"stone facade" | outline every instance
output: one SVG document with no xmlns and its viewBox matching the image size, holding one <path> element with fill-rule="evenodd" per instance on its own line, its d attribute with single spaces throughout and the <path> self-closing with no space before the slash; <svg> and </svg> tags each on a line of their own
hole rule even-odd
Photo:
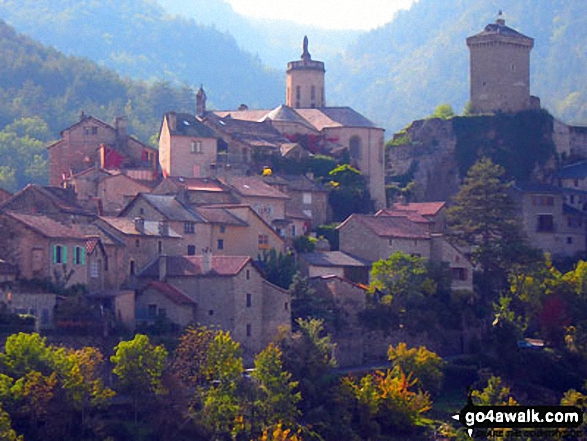
<svg viewBox="0 0 587 441">
<path fill-rule="evenodd" d="M 308 48 L 308 39 L 304 36 L 303 52 L 299 61 L 293 61 L 287 64 L 286 87 L 286 105 L 295 108 L 308 108 L 325 107 L 325 97 L 324 78 L 325 70 L 323 62 L 312 60 Z"/>
<path fill-rule="evenodd" d="M 505 20 L 500 16 L 496 23 L 487 25 L 482 32 L 467 39 L 467 45 L 470 50 L 470 99 L 472 107 L 476 113 L 515 112 L 532 108 L 534 102 L 530 95 L 530 52 L 534 44 L 534 40 L 521 34 L 505 25 Z"/>
<path fill-rule="evenodd" d="M 142 169 L 148 171 L 147 176 L 153 179 L 157 179 L 157 150 L 138 141 L 127 134 L 125 117 L 117 117 L 113 127 L 91 116 L 87 116 L 82 113 L 80 121 L 68 128 L 62 131 L 60 140 L 48 146 L 49 158 L 49 185 L 60 186 L 67 182 L 70 176 L 91 167 L 96 167 L 108 169 Z"/>
</svg>

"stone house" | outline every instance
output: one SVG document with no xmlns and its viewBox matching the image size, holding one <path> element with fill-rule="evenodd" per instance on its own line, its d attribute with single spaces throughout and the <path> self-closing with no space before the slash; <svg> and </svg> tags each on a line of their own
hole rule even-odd
<svg viewBox="0 0 587 441">
<path fill-rule="evenodd" d="M 446 232 L 446 217 L 445 212 L 446 206 L 446 202 L 439 201 L 441 202 L 399 202 L 392 204 L 390 208 L 381 210 L 375 215 L 389 215 L 407 213 L 412 213 L 416 216 L 420 216 L 429 222 L 429 231 L 432 233 L 442 233 Z"/>
<path fill-rule="evenodd" d="M 449 243 L 443 235 L 430 232 L 429 221 L 424 222 L 422 216 L 416 215 L 418 221 L 414 220 L 415 213 L 395 213 L 391 215 L 367 215 L 353 214 L 337 227 L 339 234 L 340 250 L 355 257 L 372 262 L 388 258 L 392 254 L 399 251 L 408 254 L 416 255 L 435 262 L 445 262 L 449 264 L 453 278 L 452 283 L 453 289 L 465 289 L 472 290 L 472 279 L 473 269 L 472 265 L 465 255 Z"/>
<path fill-rule="evenodd" d="M 82 112 L 80 120 L 60 133 L 61 139 L 48 146 L 49 160 L 49 183 L 53 186 L 64 186 L 68 184 L 71 176 L 89 168 L 95 168 L 111 170 L 123 170 L 125 174 L 137 179 L 154 180 L 158 177 L 158 151 L 127 134 L 127 121 L 125 117 L 117 117 L 113 127 L 91 116 L 87 116 Z"/>
<path fill-rule="evenodd" d="M 306 231 L 309 231 L 312 225 L 316 226 L 326 224 L 331 218 L 329 211 L 328 198 L 328 190 L 322 185 L 317 183 L 308 176 L 302 175 L 271 174 L 273 175 L 263 177 L 263 181 L 276 188 L 289 197 L 286 201 L 286 218 L 290 219 L 296 216 L 305 217 L 311 221 L 306 226 Z M 304 233 L 299 231 L 295 236 Z"/>
<path fill-rule="evenodd" d="M 160 314 L 183 326 L 192 323 L 219 328 L 230 332 L 233 338 L 242 344 L 246 358 L 250 360 L 253 354 L 259 352 L 278 335 L 280 328 L 289 329 L 291 324 L 290 297 L 286 291 L 265 281 L 249 256 L 217 256 L 208 251 L 200 256 L 161 256 L 142 271 L 140 277 L 142 287 L 136 301 L 137 320 L 151 320 Z"/>
<path fill-rule="evenodd" d="M 132 199 L 124 209 L 120 212 L 119 217 L 125 217 L 129 219 L 142 218 L 147 220 L 167 223 L 170 229 L 181 235 L 181 239 L 174 248 L 174 251 L 167 249 L 166 254 L 191 255 L 200 254 L 202 249 L 210 246 L 211 240 L 211 227 L 206 220 L 193 210 L 181 203 L 175 196 L 144 193 L 140 193 Z"/>
<path fill-rule="evenodd" d="M 567 190 L 552 186 L 539 184 L 518 183 L 512 187 L 511 194 L 516 203 L 522 221 L 522 225 L 531 246 L 541 249 L 554 255 L 563 256 L 572 256 L 586 248 L 586 238 L 587 214 L 564 203 L 564 194 Z"/>
<path fill-rule="evenodd" d="M 0 236 L 0 248 L 4 259 L 17 267 L 21 278 L 28 279 L 49 279 L 66 287 L 76 284 L 84 284 L 90 292 L 117 288 L 116 265 L 112 266 L 111 258 L 121 246 L 93 224 L 60 223 L 43 214 L 29 214 L 3 210 L 0 214 L 1 231 Z"/>
<path fill-rule="evenodd" d="M 189 206 L 193 206 L 217 204 L 228 204 L 237 202 L 227 186 L 221 183 L 218 179 L 208 178 L 168 177 L 162 180 L 152 191 L 153 194 L 173 195 L 181 202 Z"/>
<path fill-rule="evenodd" d="M 356 283 L 365 284 L 369 284 L 369 275 L 371 267 L 371 262 L 369 261 L 354 257 L 341 251 L 329 251 L 325 252 L 316 252 L 300 254 L 299 257 L 300 270 L 305 276 L 310 278 L 326 276 L 336 276 Z"/>
<path fill-rule="evenodd" d="M 32 315 L 36 318 L 36 331 L 54 329 L 54 313 L 60 297 L 54 293 L 23 290 L 14 287 L 10 288 L 0 289 L 0 303 L 5 304 L 9 313 Z"/>
<path fill-rule="evenodd" d="M 164 115 L 159 133 L 159 158 L 162 171 L 164 177 L 212 177 L 215 173 L 218 151 L 217 135 L 193 115 L 182 113 L 169 112 Z"/>
<path fill-rule="evenodd" d="M 161 254 L 173 254 L 177 255 L 184 254 L 181 241 L 182 236 L 172 229 L 167 221 L 153 221 L 138 217 L 133 219 L 124 217 L 103 217 L 98 218 L 95 223 L 100 229 L 123 245 L 121 252 L 117 256 L 117 268 L 119 272 L 119 277 L 124 280 L 127 287 L 133 287 L 136 281 L 137 274 Z"/>
<path fill-rule="evenodd" d="M 557 173 L 558 185 L 567 189 L 576 190 L 584 192 L 587 192 L 587 161 L 582 161 L 580 162 L 562 167 Z M 576 201 L 572 200 L 567 200 L 571 205 L 575 205 Z M 582 198 L 581 203 L 586 204 L 587 202 L 587 198 Z"/>
<path fill-rule="evenodd" d="M 41 213 L 61 222 L 65 222 L 90 223 L 100 211 L 100 204 L 95 201 L 79 201 L 73 189 L 48 186 L 40 186 L 36 184 L 29 184 L 24 188 L 3 202 L 0 206 L 3 209 L 19 212 L 32 214 Z"/>
<path fill-rule="evenodd" d="M 223 255 L 248 255 L 254 259 L 273 248 L 278 252 L 285 252 L 285 243 L 283 237 L 248 205 L 231 204 L 225 205 L 218 204 L 207 206 L 198 207 L 194 209 L 210 226 L 210 243 L 208 247 L 216 254 Z"/>
<path fill-rule="evenodd" d="M 260 177 L 236 177 L 225 180 L 227 184 L 240 204 L 248 205 L 268 223 L 276 228 L 282 228 L 287 225 L 286 214 L 286 202 L 289 198 L 285 193 L 269 185 Z"/>
</svg>

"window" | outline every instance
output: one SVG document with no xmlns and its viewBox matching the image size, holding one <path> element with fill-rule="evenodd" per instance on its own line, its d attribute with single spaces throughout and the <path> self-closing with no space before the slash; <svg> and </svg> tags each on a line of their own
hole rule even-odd
<svg viewBox="0 0 587 441">
<path fill-rule="evenodd" d="M 202 148 L 201 141 L 192 141 L 191 144 L 191 153 L 202 153 Z"/>
<path fill-rule="evenodd" d="M 391 238 L 387 240 L 389 241 L 388 242 L 389 246 L 393 246 L 393 239 Z"/>
<path fill-rule="evenodd" d="M 539 232 L 553 232 L 554 230 L 554 225 L 553 216 L 551 215 L 538 215 L 537 218 L 537 227 L 536 231 Z"/>
<path fill-rule="evenodd" d="M 225 225 L 220 225 L 219 230 L 220 233 L 223 234 L 225 233 L 226 229 Z"/>
<path fill-rule="evenodd" d="M 296 99 L 299 100 L 300 100 L 301 96 L 301 86 L 296 86 Z"/>
<path fill-rule="evenodd" d="M 108 261 L 108 257 L 106 256 L 104 256 L 104 271 L 107 272 L 108 270 L 109 265 Z"/>
<path fill-rule="evenodd" d="M 569 197 L 571 205 L 572 204 L 576 203 L 575 202 L 575 197 L 574 195 L 570 195 Z"/>
<path fill-rule="evenodd" d="M 214 310 L 209 310 L 208 313 L 211 317 L 212 316 L 214 315 Z"/>
<path fill-rule="evenodd" d="M 304 192 L 303 195 L 303 204 L 307 205 L 312 204 L 312 193 L 308 192 Z"/>
<path fill-rule="evenodd" d="M 184 222 L 184 233 L 187 234 L 194 234 L 195 232 L 195 223 L 193 222 Z"/>
<path fill-rule="evenodd" d="M 574 187 L 578 187 L 579 185 L 579 181 L 578 179 L 574 179 Z"/>
<path fill-rule="evenodd" d="M 218 239 L 217 244 L 217 249 L 219 250 L 223 250 L 224 248 L 224 240 L 222 239 Z"/>
<path fill-rule="evenodd" d="M 246 272 L 246 279 L 249 280 L 250 280 L 250 270 L 247 269 Z"/>
<path fill-rule="evenodd" d="M 262 234 L 258 236 L 258 249 L 268 250 L 270 248 L 269 243 L 268 235 Z"/>
<path fill-rule="evenodd" d="M 73 263 L 75 265 L 85 265 L 85 253 L 86 251 L 84 247 L 75 246 L 74 248 Z"/>
<path fill-rule="evenodd" d="M 162 254 L 163 250 L 163 244 L 161 240 L 159 240 L 158 243 L 158 254 Z"/>
<path fill-rule="evenodd" d="M 54 245 L 53 248 L 53 263 L 57 263 L 58 264 L 63 263 L 67 263 L 67 247 L 62 245 Z"/>
<path fill-rule="evenodd" d="M 361 159 L 361 140 L 358 136 L 354 136 L 350 139 L 349 144 L 349 152 L 352 160 L 353 159 Z"/>
<path fill-rule="evenodd" d="M 295 225 L 292 225 L 291 229 L 292 237 L 295 237 L 297 232 L 296 227 Z"/>
<path fill-rule="evenodd" d="M 139 212 L 142 216 L 144 213 L 144 208 L 140 208 L 139 211 Z"/>
<path fill-rule="evenodd" d="M 467 279 L 467 269 L 465 268 L 452 268 L 451 271 L 452 275 L 452 279 L 456 281 L 466 281 Z"/>
<path fill-rule="evenodd" d="M 140 247 L 140 241 L 141 240 L 137 239 L 135 241 L 135 247 L 138 248 Z"/>
<path fill-rule="evenodd" d="M 134 276 L 136 272 L 135 263 L 135 261 L 134 260 L 130 260 L 129 267 L 129 274 L 132 276 Z"/>
<path fill-rule="evenodd" d="M 288 311 L 289 309 L 289 304 L 290 303 L 286 302 L 284 304 L 284 310 Z"/>
<path fill-rule="evenodd" d="M 566 238 L 566 242 L 569 246 L 570 245 L 573 243 L 573 238 L 569 236 L 569 237 Z"/>
<path fill-rule="evenodd" d="M 150 304 L 149 303 L 147 312 L 149 318 L 155 318 L 157 315 L 157 305 L 155 304 Z"/>
<path fill-rule="evenodd" d="M 90 262 L 90 277 L 93 278 L 98 278 L 99 276 L 99 262 L 97 261 L 94 261 Z"/>
<path fill-rule="evenodd" d="M 97 135 L 98 133 L 98 127 L 96 126 L 92 126 L 91 131 L 92 131 L 92 135 Z"/>
<path fill-rule="evenodd" d="M 252 295 L 247 293 L 246 296 L 246 307 L 251 307 L 252 305 Z"/>
<path fill-rule="evenodd" d="M 251 324 L 247 324 L 246 327 L 246 336 L 249 337 L 251 336 L 252 332 L 252 328 Z"/>
<path fill-rule="evenodd" d="M 187 248 L 187 255 L 191 256 L 195 255 L 196 249 L 195 245 L 188 245 Z"/>
</svg>

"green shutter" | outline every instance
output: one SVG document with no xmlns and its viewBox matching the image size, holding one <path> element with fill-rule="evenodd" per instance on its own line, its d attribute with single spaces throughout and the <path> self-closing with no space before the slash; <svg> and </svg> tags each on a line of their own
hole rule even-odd
<svg viewBox="0 0 587 441">
<path fill-rule="evenodd" d="M 81 260 L 80 264 L 83 265 L 85 265 L 86 251 L 85 247 L 81 247 Z"/>
<path fill-rule="evenodd" d="M 67 246 L 63 245 L 62 248 L 62 263 L 65 264 L 67 263 Z"/>
<path fill-rule="evenodd" d="M 54 264 L 57 263 L 57 249 L 58 245 L 53 245 L 53 262 Z"/>
</svg>

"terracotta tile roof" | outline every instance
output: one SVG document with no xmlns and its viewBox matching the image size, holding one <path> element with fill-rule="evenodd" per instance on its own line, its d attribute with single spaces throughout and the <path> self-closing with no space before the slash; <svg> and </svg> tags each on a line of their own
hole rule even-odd
<svg viewBox="0 0 587 441">
<path fill-rule="evenodd" d="M 409 219 L 410 221 L 423 224 L 430 224 L 432 221 L 419 214 L 415 212 L 398 210 L 392 209 L 383 209 L 376 213 L 375 216 L 383 216 L 400 217 L 404 217 Z"/>
<path fill-rule="evenodd" d="M 227 191 L 219 181 L 215 179 L 207 178 L 183 177 L 168 177 L 166 178 L 178 185 L 184 187 L 188 190 L 195 191 L 219 192 L 223 192 Z"/>
<path fill-rule="evenodd" d="M 314 109 L 310 108 L 306 109 L 297 109 L 298 113 L 313 126 L 320 131 L 325 128 L 342 127 L 355 127 L 378 128 L 375 124 L 353 109 L 349 107 L 323 107 L 325 108 Z"/>
<path fill-rule="evenodd" d="M 254 121 L 256 122 L 262 119 L 270 113 L 273 109 L 249 109 L 240 111 L 238 110 L 231 110 L 217 111 L 211 112 L 206 116 L 214 115 L 220 118 L 223 118 L 230 115 L 234 119 L 249 121 Z"/>
<path fill-rule="evenodd" d="M 406 217 L 380 216 L 353 214 L 336 228 L 341 229 L 350 222 L 354 221 L 358 222 L 378 236 L 392 238 L 421 239 L 430 239 L 430 234 L 425 227 L 417 223 L 411 221 Z"/>
<path fill-rule="evenodd" d="M 414 212 L 422 216 L 433 216 L 437 214 L 446 206 L 446 202 L 440 201 L 442 202 L 423 202 L 401 203 L 396 203 L 391 207 L 393 210 Z M 387 211 L 386 209 L 381 211 Z"/>
<path fill-rule="evenodd" d="M 159 259 L 163 258 L 167 258 L 167 277 L 177 277 L 228 276 L 236 276 L 252 259 L 248 256 L 212 256 L 211 269 L 210 273 L 203 273 L 202 267 L 203 263 L 203 256 L 161 256 L 145 268 L 139 276 L 159 278 Z"/>
<path fill-rule="evenodd" d="M 178 305 L 184 305 L 195 306 L 196 302 L 191 299 L 184 293 L 175 287 L 167 283 L 158 281 L 151 281 L 143 290 L 143 291 L 149 288 L 152 288 L 160 292 L 166 296 L 170 300 Z"/>
<path fill-rule="evenodd" d="M 287 195 L 263 181 L 263 178 L 259 177 L 239 177 L 231 179 L 229 186 L 235 190 L 240 195 L 244 197 L 261 197 L 285 199 L 290 199 Z"/>
<path fill-rule="evenodd" d="M 3 213 L 21 223 L 34 230 L 43 236 L 49 238 L 72 239 L 86 240 L 86 246 L 88 241 L 101 241 L 105 244 L 115 244 L 112 238 L 99 229 L 96 225 L 90 224 L 75 224 L 71 223 L 67 224 L 59 222 L 43 214 L 31 214 L 5 210 L 4 209 Z"/>
<path fill-rule="evenodd" d="M 114 217 L 100 216 L 99 221 L 103 222 L 121 233 L 126 235 L 137 236 L 169 237 L 174 238 L 181 238 L 182 236 L 169 227 L 169 234 L 165 235 L 162 235 L 159 230 L 159 226 L 160 222 L 156 221 L 144 220 L 144 232 L 139 232 L 136 228 L 134 219 L 122 217 Z"/>
<path fill-rule="evenodd" d="M 208 223 L 217 224 L 239 226 L 247 226 L 248 224 L 244 221 L 233 214 L 223 206 L 208 206 L 204 207 L 198 207 L 194 208 L 195 212 Z"/>
<path fill-rule="evenodd" d="M 316 252 L 300 254 L 300 258 L 314 266 L 329 267 L 370 267 L 371 265 L 368 261 L 354 257 L 341 251 L 331 251 L 329 252 Z"/>
</svg>

